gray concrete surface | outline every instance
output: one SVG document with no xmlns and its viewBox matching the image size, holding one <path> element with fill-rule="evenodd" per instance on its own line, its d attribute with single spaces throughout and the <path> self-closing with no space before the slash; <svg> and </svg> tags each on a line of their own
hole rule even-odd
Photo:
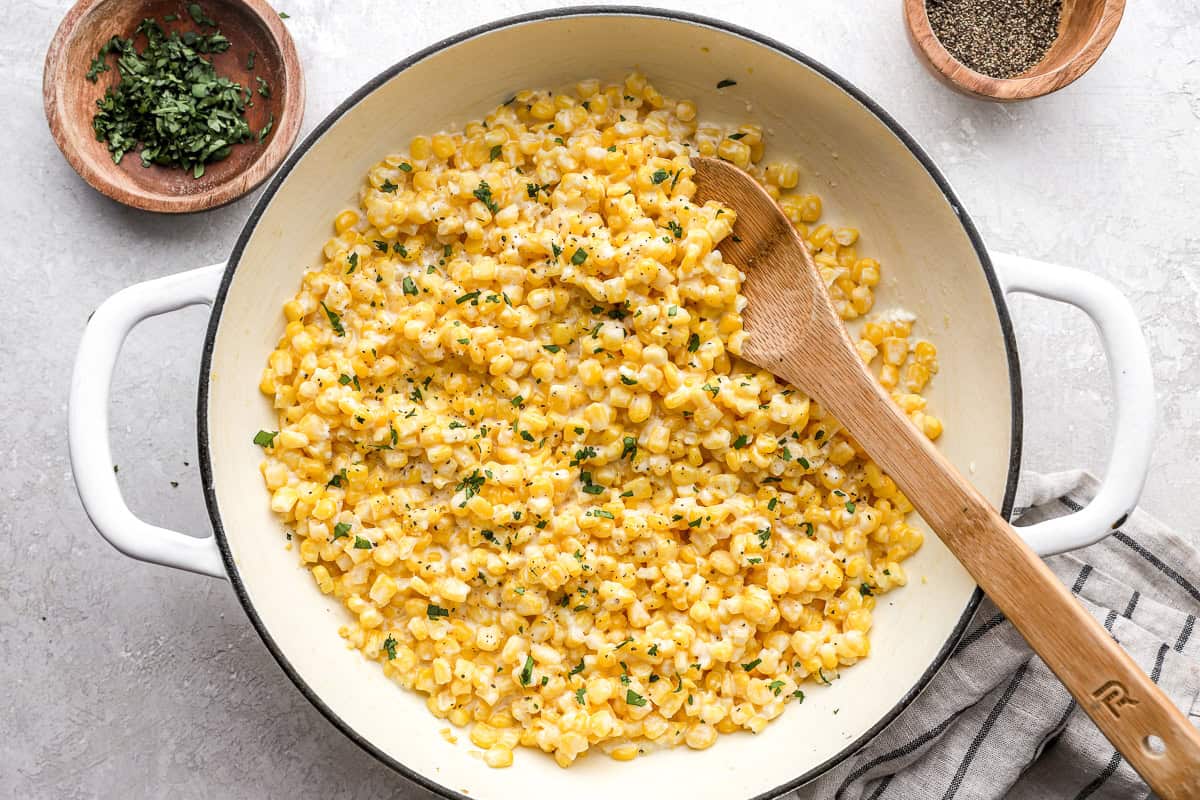
<svg viewBox="0 0 1200 800">
<path fill-rule="evenodd" d="M 68 5 L 67 0 L 6 0 L 0 4 L 0 95 L 6 144 L 0 148 L 2 252 L 6 288 L 0 321 L 0 491 L 0 795 L 24 798 L 427 797 L 341 737 L 291 686 L 251 629 L 227 584 L 126 560 L 94 534 L 76 498 L 67 463 L 65 402 L 73 354 L 87 315 L 103 298 L 131 283 L 223 259 L 254 202 L 253 196 L 218 211 L 181 218 L 148 215 L 113 204 L 87 187 L 61 158 L 45 126 L 40 93 L 43 52 Z M 1111 48 L 1092 72 L 1056 96 L 1020 105 L 992 105 L 951 94 L 925 73 L 907 49 L 897 0 L 804 2 L 785 15 L 772 2 L 660 2 L 762 29 L 832 66 L 881 101 L 935 156 L 992 246 L 1087 269 L 1112 279 L 1136 304 L 1154 351 L 1161 409 L 1156 459 L 1143 504 L 1164 520 L 1193 533 L 1200 406 L 1200 237 L 1195 198 L 1200 195 L 1200 32 L 1188 3 L 1133 2 Z M 160 525 L 200 533 L 208 530 L 198 480 L 193 408 L 205 312 L 194 309 L 147 323 L 132 336 L 116 375 L 112 407 L 114 447 L 122 485 L 134 510 Z M 530 0 L 373 2 L 369 0 L 280 0 L 308 73 L 307 129 L 364 80 L 405 55 L 466 26 L 555 4 Z M 1082 314 L 1024 298 L 1013 303 L 1027 387 L 1026 467 L 1039 470 L 1103 465 L 1110 397 L 1096 339 Z M 354 44 L 366 32 L 376 46 Z"/>
</svg>

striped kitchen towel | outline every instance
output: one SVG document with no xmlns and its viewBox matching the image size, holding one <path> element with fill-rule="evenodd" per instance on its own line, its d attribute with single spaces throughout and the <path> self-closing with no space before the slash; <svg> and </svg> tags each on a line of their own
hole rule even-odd
<svg viewBox="0 0 1200 800">
<path fill-rule="evenodd" d="M 995 798 L 1126 800 L 1151 796 L 1150 790 L 1078 707 L 1072 697 L 991 602 L 985 598 L 961 643 L 925 691 L 885 730 L 857 754 L 793 795 L 794 800 L 991 800 Z M 1139 509 L 1117 532 L 1090 548 L 1047 559 L 1058 576 L 1189 717 L 1200 727 L 1200 632 L 1194 631 L 1200 610 L 1200 553 L 1186 540 Z M 1018 525 L 1067 514 L 1088 503 L 1099 483 L 1090 474 L 1074 471 L 1047 475 L 1024 475 L 1017 495 Z"/>
</svg>

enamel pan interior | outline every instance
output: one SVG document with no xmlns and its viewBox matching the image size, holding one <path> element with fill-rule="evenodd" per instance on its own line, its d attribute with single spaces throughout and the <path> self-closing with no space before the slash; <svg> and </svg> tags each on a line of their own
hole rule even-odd
<svg viewBox="0 0 1200 800">
<path fill-rule="evenodd" d="M 941 448 L 1007 514 L 1018 463 L 1019 403 L 1015 348 L 1002 297 L 973 228 L 928 158 L 883 112 L 834 74 L 782 45 L 723 23 L 661 12 L 600 8 L 569 10 L 507 20 L 440 43 L 379 76 L 330 116 L 294 154 L 263 197 L 233 252 L 209 330 L 200 392 L 199 435 L 207 500 L 231 578 L 248 615 L 286 672 L 314 704 L 346 734 L 392 767 L 445 796 L 479 798 L 558 797 L 586 800 L 666 794 L 700 800 L 773 796 L 825 770 L 882 728 L 923 688 L 961 633 L 978 600 L 975 584 L 935 536 L 929 535 L 921 552 L 907 563 L 910 586 L 887 595 L 876 614 L 871 656 L 829 687 L 808 686 L 804 704 L 794 704 L 761 735 L 728 735 L 703 754 L 680 747 L 621 765 L 596 752 L 565 771 L 543 753 L 520 749 L 514 767 L 496 771 L 482 764 L 465 734 L 452 746 L 438 733 L 450 724 L 429 714 L 421 697 L 400 688 L 340 639 L 337 629 L 349 619 L 338 601 L 320 594 L 271 513 L 258 469 L 263 453 L 249 441 L 256 430 L 275 428 L 275 416 L 257 387 L 262 366 L 283 330 L 282 303 L 296 291 L 303 270 L 318 264 L 336 212 L 354 203 L 365 171 L 387 153 L 405 150 L 412 136 L 461 125 L 526 87 L 567 88 L 580 78 L 620 79 L 636 65 L 667 95 L 696 100 L 702 120 L 762 121 L 769 134 L 768 156 L 798 158 L 804 187 L 825 199 L 825 221 L 855 225 L 865 233 L 859 251 L 877 257 L 885 267 L 877 308 L 903 308 L 919 316 L 917 332 L 937 342 L 941 368 L 927 396 L 947 425 Z M 717 92 L 721 79 L 736 79 L 737 86 Z"/>
</svg>

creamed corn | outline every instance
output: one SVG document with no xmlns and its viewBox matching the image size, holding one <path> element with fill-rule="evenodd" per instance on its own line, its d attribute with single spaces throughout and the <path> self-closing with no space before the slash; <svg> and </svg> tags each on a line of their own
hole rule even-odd
<svg viewBox="0 0 1200 800">
<path fill-rule="evenodd" d="M 422 136 L 369 170 L 357 207 L 337 215 L 322 266 L 305 273 L 301 289 L 285 306 L 286 330 L 263 373 L 260 390 L 274 400 L 280 430 L 255 437 L 269 455 L 261 466 L 272 508 L 288 526 L 319 590 L 339 597 L 352 616 L 342 635 L 400 685 L 424 693 L 431 713 L 464 727 L 489 766 L 508 767 L 517 744 L 543 749 L 565 767 L 594 745 L 619 761 L 664 744 L 708 748 L 720 732 L 760 731 L 808 688 L 836 680 L 841 669 L 868 655 L 875 597 L 906 582 L 902 562 L 922 545 L 922 534 L 905 520 L 912 505 L 820 405 L 737 357 L 743 341 L 741 275 L 717 250 L 737 219 L 733 208 L 694 205 L 691 154 L 719 155 L 762 180 L 809 243 L 843 319 L 870 312 L 881 265 L 857 253 L 857 230 L 820 224 L 821 199 L 801 191 L 794 163 L 764 163 L 762 128 L 700 125 L 694 104 L 667 99 L 636 73 L 617 86 L 584 80 L 569 94 L 525 90 L 461 132 Z M 878 318 L 862 325 L 858 348 L 899 404 L 931 439 L 942 431 L 920 393 L 938 366 L 932 343 L 910 341 L 910 322 Z"/>
</svg>

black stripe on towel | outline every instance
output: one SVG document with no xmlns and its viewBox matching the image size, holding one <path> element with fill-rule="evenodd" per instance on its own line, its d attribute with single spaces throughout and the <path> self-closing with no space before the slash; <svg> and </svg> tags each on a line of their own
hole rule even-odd
<svg viewBox="0 0 1200 800">
<path fill-rule="evenodd" d="M 1138 591 L 1134 591 L 1127 606 L 1122 615 L 1123 616 L 1128 619 L 1132 619 L 1132 615 L 1137 605 L 1140 598 L 1140 594 Z"/>
<path fill-rule="evenodd" d="M 953 655 L 957 655 L 979 640 L 990 631 L 1005 622 L 1006 619 L 1002 613 L 997 613 L 963 637 L 955 648 Z"/>
<path fill-rule="evenodd" d="M 956 722 L 959 717 L 971 707 L 967 706 L 944 720 L 935 727 L 918 736 L 901 746 L 881 755 L 858 767 L 848 774 L 835 793 L 835 800 L 840 800 L 843 794 L 852 782 L 881 764 L 912 753 L 931 740 L 935 739 Z"/>
<path fill-rule="evenodd" d="M 1196 619 L 1194 615 L 1188 615 L 1180 634 L 1174 647 L 1176 651 L 1181 653 L 1192 635 Z"/>
<path fill-rule="evenodd" d="M 887 775 L 882 779 L 877 787 L 867 799 L 868 800 L 879 800 L 879 799 L 890 784 L 893 779 L 894 775 Z"/>
<path fill-rule="evenodd" d="M 1122 531 L 1118 530 L 1112 534 L 1115 539 L 1128 547 L 1191 595 L 1196 601 L 1200 603 L 1200 590 L 1181 575 L 1167 565 L 1160 559 Z M 1076 512 L 1082 509 L 1080 505 L 1068 497 L 1061 497 L 1060 502 L 1069 509 Z"/>
<path fill-rule="evenodd" d="M 1177 572 L 1163 562 L 1156 556 L 1121 531 L 1116 531 L 1113 535 L 1117 540 L 1124 544 L 1190 594 L 1193 599 L 1200 603 L 1200 590 Z"/>
<path fill-rule="evenodd" d="M 1021 665 L 986 719 L 969 747 L 967 752 L 942 800 L 951 800 L 960 788 L 973 760 L 996 722 L 1016 691 L 1028 668 L 1028 661 Z"/>
</svg>

